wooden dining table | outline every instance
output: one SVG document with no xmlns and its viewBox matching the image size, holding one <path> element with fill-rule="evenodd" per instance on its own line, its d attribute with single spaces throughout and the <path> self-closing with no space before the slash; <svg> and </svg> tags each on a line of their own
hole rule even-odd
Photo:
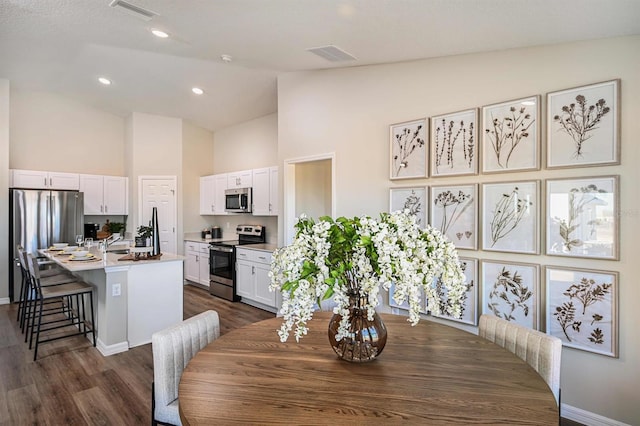
<svg viewBox="0 0 640 426">
<path fill-rule="evenodd" d="M 282 318 L 269 319 L 232 331 L 215 340 L 192 358 L 183 372 L 179 386 L 179 412 L 184 425 L 209 424 L 333 424 L 460 424 L 547 425 L 558 424 L 559 412 L 554 396 L 544 380 L 527 363 L 503 348 L 479 336 L 450 326 L 424 320 L 412 327 L 404 316 L 381 314 L 388 332 L 388 340 L 382 353 L 373 361 L 365 363 L 351 363 L 339 359 L 330 347 L 327 331 L 331 312 L 317 312 L 309 325 L 309 333 L 297 343 L 292 335 L 289 342 L 281 343 L 276 331 L 282 323 Z"/>
</svg>

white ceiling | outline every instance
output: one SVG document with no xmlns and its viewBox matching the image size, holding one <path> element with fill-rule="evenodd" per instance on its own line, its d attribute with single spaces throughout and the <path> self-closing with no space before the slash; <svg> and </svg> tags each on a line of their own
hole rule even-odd
<svg viewBox="0 0 640 426">
<path fill-rule="evenodd" d="M 13 88 L 57 93 L 122 116 L 136 111 L 183 118 L 212 131 L 277 111 L 276 79 L 278 74 L 293 71 L 364 65 L 619 36 L 640 34 L 640 0 L 126 0 L 133 4 L 159 14 L 148 22 L 109 5 L 112 0 L 1 0 L 0 5 L 0 77 L 8 78 Z M 311 53 L 306 49 L 333 44 L 356 57 L 357 61 L 333 63 Z M 172 35 L 169 39 L 158 39 L 150 34 L 151 27 L 161 29 Z M 113 86 L 107 87 L 95 82 L 98 75 L 113 79 Z M 207 93 L 199 97 L 190 92 L 192 86 L 201 86 Z M 223 63 L 221 54 L 232 55 L 233 63 Z"/>
</svg>

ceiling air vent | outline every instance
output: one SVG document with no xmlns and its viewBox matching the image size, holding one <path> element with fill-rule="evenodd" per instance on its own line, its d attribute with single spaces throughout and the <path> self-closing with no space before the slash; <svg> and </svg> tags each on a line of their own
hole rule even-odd
<svg viewBox="0 0 640 426">
<path fill-rule="evenodd" d="M 352 61 L 357 59 L 354 56 L 333 45 L 325 46 L 307 49 L 308 51 L 317 55 L 329 61 L 333 62 L 337 62 Z"/>
<path fill-rule="evenodd" d="M 119 9 L 129 14 L 145 21 L 150 21 L 153 17 L 158 15 L 158 13 L 154 12 L 132 4 L 123 0 L 113 0 L 108 6 Z"/>
</svg>

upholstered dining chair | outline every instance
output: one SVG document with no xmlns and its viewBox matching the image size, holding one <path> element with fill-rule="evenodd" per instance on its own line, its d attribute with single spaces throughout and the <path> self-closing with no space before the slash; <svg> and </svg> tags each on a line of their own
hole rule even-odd
<svg viewBox="0 0 640 426">
<path fill-rule="evenodd" d="M 528 363 L 545 381 L 551 389 L 558 404 L 560 407 L 560 378 L 562 343 L 559 338 L 519 325 L 491 315 L 482 314 L 479 321 L 479 335 L 499 345 L 513 353 Z"/>
<path fill-rule="evenodd" d="M 183 370 L 194 355 L 214 340 L 220 336 L 219 316 L 216 311 L 209 310 L 183 321 L 176 325 L 152 334 L 152 343 L 154 378 L 152 385 L 152 425 L 163 424 L 181 425 L 178 408 L 178 387 Z"/>
</svg>

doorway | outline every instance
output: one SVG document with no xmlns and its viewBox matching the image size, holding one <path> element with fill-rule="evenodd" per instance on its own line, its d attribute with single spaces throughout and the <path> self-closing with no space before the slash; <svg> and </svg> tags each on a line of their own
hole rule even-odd
<svg viewBox="0 0 640 426">
<path fill-rule="evenodd" d="M 315 219 L 321 216 L 328 216 L 335 217 L 335 153 L 285 160 L 284 189 L 284 245 L 290 244 L 293 240 L 295 233 L 294 225 L 297 217 L 303 214 Z"/>
<path fill-rule="evenodd" d="M 139 219 L 138 224 L 147 226 L 151 220 L 153 207 L 157 207 L 160 244 L 161 253 L 177 253 L 177 196 L 176 192 L 177 180 L 175 176 L 171 177 L 153 176 L 141 176 L 139 179 L 140 206 L 139 207 Z"/>
</svg>

